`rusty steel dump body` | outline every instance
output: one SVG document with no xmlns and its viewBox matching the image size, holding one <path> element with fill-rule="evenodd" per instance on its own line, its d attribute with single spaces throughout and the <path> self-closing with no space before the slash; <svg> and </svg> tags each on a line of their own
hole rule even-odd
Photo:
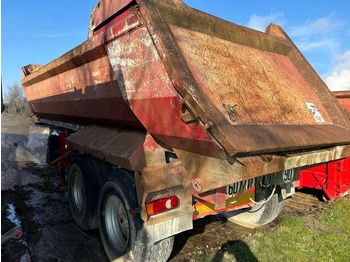
<svg viewBox="0 0 350 262">
<path fill-rule="evenodd" d="M 348 116 L 350 120 L 350 91 L 336 91 L 338 92 L 333 92 L 333 93 L 337 99 L 342 108 L 345 110 L 348 115 Z"/>
<path fill-rule="evenodd" d="M 44 66 L 31 65 L 24 67 L 22 83 L 31 109 L 41 118 L 83 125 L 105 125 L 118 128 L 126 127 L 150 134 L 167 149 L 174 151 L 199 192 L 207 192 L 236 182 L 286 169 L 316 164 L 350 156 L 350 127 L 348 118 L 331 92 L 283 30 L 278 25 L 270 25 L 264 33 L 231 23 L 189 7 L 179 0 L 125 0 L 115 1 L 101 0 L 94 8 L 91 15 L 88 40 L 59 58 Z M 77 135 L 69 140 L 82 151 L 104 159 L 107 154 L 111 162 L 120 165 L 133 154 L 108 148 L 100 143 L 86 142 L 90 137 L 81 137 Z M 134 143 L 131 137 L 118 140 L 126 145 Z M 94 131 L 95 137 L 101 137 L 100 131 Z M 109 140 L 107 131 L 103 136 Z"/>
</svg>

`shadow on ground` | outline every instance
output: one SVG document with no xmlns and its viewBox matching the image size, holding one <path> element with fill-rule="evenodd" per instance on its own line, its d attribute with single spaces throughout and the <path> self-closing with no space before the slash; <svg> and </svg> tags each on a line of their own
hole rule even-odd
<svg viewBox="0 0 350 262">
<path fill-rule="evenodd" d="M 251 251 L 248 245 L 244 242 L 240 240 L 236 240 L 234 241 L 230 241 L 223 245 L 221 249 L 217 252 L 212 260 L 212 262 L 219 262 L 224 261 L 224 254 L 226 253 L 232 258 L 236 258 L 234 259 L 238 262 L 258 262 L 257 258 L 254 255 Z"/>
<path fill-rule="evenodd" d="M 227 241 L 228 240 L 238 240 L 245 235 L 252 232 L 252 230 L 248 229 L 227 221 L 228 220 L 221 215 L 214 216 L 210 216 L 194 221 L 194 226 L 192 230 L 184 232 L 178 235 L 176 234 L 174 248 L 170 260 L 174 262 L 179 261 L 188 261 L 196 258 L 204 254 L 214 254 L 220 251 Z"/>
</svg>

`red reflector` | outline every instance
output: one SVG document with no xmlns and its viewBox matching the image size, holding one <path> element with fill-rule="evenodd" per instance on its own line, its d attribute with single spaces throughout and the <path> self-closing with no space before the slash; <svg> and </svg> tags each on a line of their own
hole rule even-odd
<svg viewBox="0 0 350 262">
<path fill-rule="evenodd" d="M 151 201 L 146 204 L 147 213 L 148 215 L 152 215 L 156 214 L 172 209 L 176 208 L 178 205 L 178 198 L 175 196 L 171 196 L 169 197 L 163 198 Z"/>
<path fill-rule="evenodd" d="M 15 230 L 13 234 L 15 238 L 19 238 L 21 235 L 21 231 L 19 230 Z"/>
</svg>

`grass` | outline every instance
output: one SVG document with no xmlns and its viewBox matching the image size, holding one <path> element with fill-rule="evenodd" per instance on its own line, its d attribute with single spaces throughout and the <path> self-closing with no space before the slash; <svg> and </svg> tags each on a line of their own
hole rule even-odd
<svg viewBox="0 0 350 262">
<path fill-rule="evenodd" d="M 330 203 L 323 211 L 316 211 L 311 214 L 303 216 L 291 215 L 286 215 L 282 217 L 276 229 L 272 232 L 263 228 L 259 229 L 242 241 L 229 242 L 216 254 L 208 254 L 199 258 L 197 261 L 203 262 L 210 261 L 214 262 L 225 261 L 243 261 L 247 262 L 252 261 L 318 261 L 350 261 L 350 198 L 349 197 Z"/>
</svg>

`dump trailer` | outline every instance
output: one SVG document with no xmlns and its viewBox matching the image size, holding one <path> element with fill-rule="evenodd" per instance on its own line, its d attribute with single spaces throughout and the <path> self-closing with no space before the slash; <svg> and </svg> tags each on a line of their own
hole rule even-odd
<svg viewBox="0 0 350 262">
<path fill-rule="evenodd" d="M 301 168 L 350 157 L 350 124 L 347 116 L 322 80 L 279 25 L 270 24 L 264 33 L 240 26 L 191 8 L 179 0 L 101 0 L 92 10 L 87 41 L 44 66 L 32 64 L 22 68 L 22 83 L 30 108 L 42 122 L 52 126 L 48 142 L 48 162 L 55 166 L 62 186 L 67 182 L 72 216 L 77 225 L 86 230 L 99 228 L 105 250 L 110 260 L 165 261 L 171 253 L 174 235 L 193 228 L 193 220 L 222 212 L 230 220 L 253 228 L 267 223 L 277 217 L 282 208 L 284 199 L 292 195 L 298 183 Z"/>
<path fill-rule="evenodd" d="M 309 188 L 316 189 L 322 191 L 322 198 L 326 201 L 330 200 L 334 200 L 345 196 L 349 194 L 350 190 L 350 158 L 330 162 L 305 169 L 300 172 L 300 176 L 299 189 L 305 188 Z M 333 92 L 339 103 L 345 111 L 350 119 L 350 91 L 339 91 L 337 92 Z"/>
</svg>

